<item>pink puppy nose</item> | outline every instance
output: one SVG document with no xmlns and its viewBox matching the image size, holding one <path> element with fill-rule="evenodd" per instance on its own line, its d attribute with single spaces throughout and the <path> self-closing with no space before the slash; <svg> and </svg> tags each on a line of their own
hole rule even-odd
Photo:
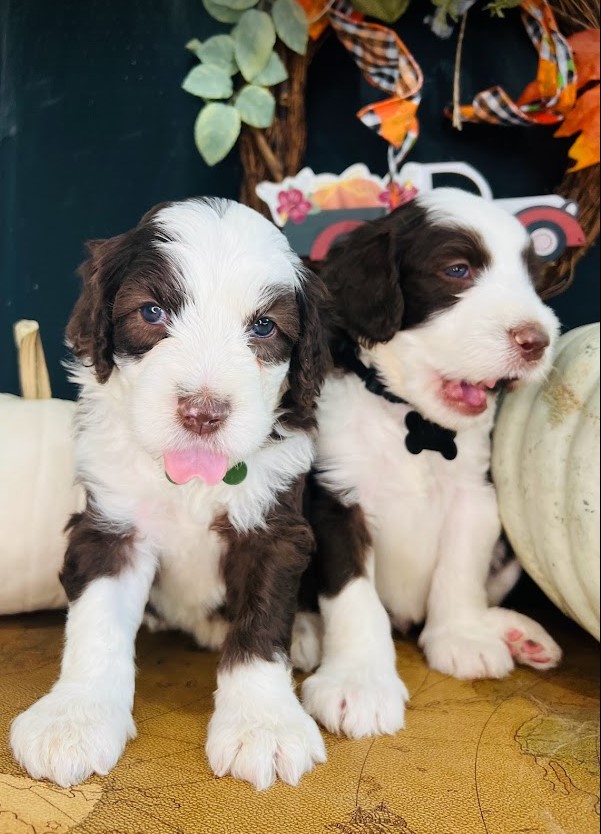
<svg viewBox="0 0 601 834">
<path fill-rule="evenodd" d="M 518 346 L 525 360 L 529 362 L 537 361 L 542 357 L 544 352 L 550 341 L 547 333 L 539 325 L 532 323 L 526 323 L 510 331 L 510 337 Z"/>
<path fill-rule="evenodd" d="M 182 424 L 186 429 L 202 436 L 216 432 L 229 416 L 231 410 L 229 402 L 208 397 L 194 396 L 180 397 L 178 401 L 177 413 Z"/>
</svg>

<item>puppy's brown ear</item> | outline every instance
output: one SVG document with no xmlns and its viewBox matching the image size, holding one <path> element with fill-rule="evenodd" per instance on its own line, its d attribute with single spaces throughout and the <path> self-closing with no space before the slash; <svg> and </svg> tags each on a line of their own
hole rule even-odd
<svg viewBox="0 0 601 834">
<path fill-rule="evenodd" d="M 390 340 L 402 326 L 405 309 L 403 290 L 405 280 L 404 253 L 410 246 L 415 233 L 426 221 L 426 212 L 415 200 L 397 208 L 387 216 L 360 226 L 331 248 L 321 272 L 327 287 L 334 299 L 335 310 L 341 327 L 354 339 L 367 345 Z"/>
<path fill-rule="evenodd" d="M 330 359 L 325 323 L 329 302 L 329 296 L 321 279 L 309 270 L 303 269 L 304 278 L 302 287 L 297 293 L 300 322 L 300 334 L 291 354 L 289 374 L 289 387 L 283 399 L 283 405 L 286 410 L 284 421 L 289 427 L 307 429 L 315 425 L 315 403 L 329 365 Z"/>
<path fill-rule="evenodd" d="M 74 307 L 66 329 L 67 341 L 74 355 L 83 360 L 89 361 L 94 368 L 98 380 L 102 383 L 107 381 L 114 365 L 113 356 L 112 325 L 112 306 L 127 263 L 126 249 L 129 232 L 110 239 L 91 241 L 86 244 L 89 257 L 80 267 L 78 271 L 83 283 L 81 293 Z"/>
<path fill-rule="evenodd" d="M 342 240 L 334 245 L 327 257 L 321 273 L 325 283 L 334 300 L 335 311 L 341 325 L 352 338 L 368 345 L 390 340 L 401 327 L 404 308 L 403 297 L 399 280 L 399 265 L 393 249 L 387 217 L 359 227 Z"/>
</svg>

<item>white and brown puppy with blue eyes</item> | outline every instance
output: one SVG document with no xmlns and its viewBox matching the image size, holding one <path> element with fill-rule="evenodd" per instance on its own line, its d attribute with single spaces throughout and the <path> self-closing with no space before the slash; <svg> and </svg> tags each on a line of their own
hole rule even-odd
<svg viewBox="0 0 601 834">
<path fill-rule="evenodd" d="M 162 205 L 145 216 L 135 229 L 112 239 L 89 244 L 89 258 L 82 268 L 83 289 L 68 326 L 68 340 L 74 353 L 73 378 L 81 387 L 76 420 L 77 474 L 87 493 L 87 508 L 72 519 L 62 581 L 70 602 L 60 677 L 50 692 L 13 721 L 10 739 L 15 757 L 31 775 L 67 786 L 112 769 L 135 730 L 132 712 L 134 693 L 134 640 L 149 601 L 153 622 L 189 631 L 204 646 L 223 649 L 206 747 L 209 762 L 216 775 L 230 774 L 265 789 L 278 777 L 292 785 L 326 755 L 316 722 L 302 709 L 293 689 L 288 653 L 299 582 L 313 546 L 313 534 L 302 514 L 302 488 L 314 454 L 315 401 L 325 369 L 327 352 L 318 309 L 324 290 L 317 277 L 305 271 L 280 232 L 254 210 L 226 200 L 207 199 Z"/>
<path fill-rule="evenodd" d="M 557 664 L 561 650 L 537 623 L 515 612 L 494 607 L 516 580 L 520 569 L 511 561 L 491 571 L 499 552 L 500 527 L 494 488 L 489 479 L 490 437 L 498 390 L 540 379 L 548 372 L 559 325 L 552 311 L 540 301 L 535 288 L 536 260 L 526 231 L 516 218 L 492 203 L 455 189 L 436 189 L 380 219 L 357 229 L 331 250 L 321 274 L 334 299 L 337 320 L 332 346 L 337 369 L 327 379 L 318 403 L 318 443 L 311 512 L 318 548 L 315 564 L 324 634 L 321 667 L 303 683 L 303 702 L 310 713 L 330 730 L 356 737 L 380 732 L 392 733 L 402 727 L 406 691 L 396 672 L 390 622 L 400 630 L 426 622 L 419 640 L 431 668 L 464 679 L 507 676 L 516 661 L 544 670 Z M 319 661 L 308 623 L 295 631 L 296 654 L 308 669 Z"/>
</svg>

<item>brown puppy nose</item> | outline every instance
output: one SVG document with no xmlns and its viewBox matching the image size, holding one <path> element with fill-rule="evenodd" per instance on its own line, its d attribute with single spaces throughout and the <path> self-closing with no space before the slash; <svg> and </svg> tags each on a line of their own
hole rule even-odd
<svg viewBox="0 0 601 834">
<path fill-rule="evenodd" d="M 177 411 L 181 424 L 190 431 L 202 436 L 216 432 L 222 425 L 229 415 L 231 408 L 227 401 L 215 399 L 211 397 L 195 396 L 179 397 Z"/>
<path fill-rule="evenodd" d="M 510 337 L 518 346 L 525 360 L 529 362 L 537 361 L 542 357 L 544 352 L 550 341 L 548 334 L 544 331 L 540 325 L 533 323 L 526 323 L 510 331 Z"/>
</svg>

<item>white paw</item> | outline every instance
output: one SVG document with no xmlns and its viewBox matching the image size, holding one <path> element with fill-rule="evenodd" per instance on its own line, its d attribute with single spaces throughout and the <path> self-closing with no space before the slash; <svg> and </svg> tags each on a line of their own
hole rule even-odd
<svg viewBox="0 0 601 834">
<path fill-rule="evenodd" d="M 215 711 L 209 723 L 206 750 L 210 766 L 217 776 L 229 775 L 249 782 L 259 791 L 271 786 L 277 778 L 291 785 L 297 785 L 304 773 L 311 771 L 317 763 L 326 762 L 325 746 L 319 729 L 313 720 L 302 708 L 292 689 L 290 674 L 280 662 L 254 661 L 227 672 L 220 672 L 215 702 Z"/>
<path fill-rule="evenodd" d="M 517 663 L 530 666 L 536 669 L 543 670 L 554 668 L 560 662 L 562 655 L 561 649 L 541 625 L 523 614 L 508 609 L 494 608 L 487 612 L 489 622 L 493 623 L 503 638 L 512 656 Z"/>
<path fill-rule="evenodd" d="M 59 683 L 48 694 L 35 703 L 13 721 L 10 732 L 10 743 L 14 757 L 33 779 L 49 779 L 63 788 L 78 784 L 93 774 L 106 775 L 114 766 L 120 757 L 128 739 L 136 735 L 135 725 L 129 709 L 115 702 L 95 697 L 90 690 Z"/>
<path fill-rule="evenodd" d="M 451 625 L 430 630 L 426 627 L 420 636 L 419 642 L 432 669 L 457 678 L 467 680 L 487 678 L 503 678 L 512 671 L 514 664 L 510 651 L 502 638 L 482 624 L 475 623 L 468 625 Z"/>
<path fill-rule="evenodd" d="M 332 733 L 343 733 L 352 739 L 381 734 L 393 734 L 404 727 L 404 708 L 409 696 L 406 688 L 393 668 L 373 668 L 367 665 L 359 665 L 352 667 L 347 663 L 337 663 L 333 661 L 325 664 L 302 684 L 302 701 L 307 711 Z"/>
<path fill-rule="evenodd" d="M 317 613 L 307 612 L 301 612 L 296 615 L 293 626 L 290 656 L 294 668 L 304 672 L 313 671 L 320 663 L 322 652 L 323 625 L 321 616 Z"/>
</svg>

